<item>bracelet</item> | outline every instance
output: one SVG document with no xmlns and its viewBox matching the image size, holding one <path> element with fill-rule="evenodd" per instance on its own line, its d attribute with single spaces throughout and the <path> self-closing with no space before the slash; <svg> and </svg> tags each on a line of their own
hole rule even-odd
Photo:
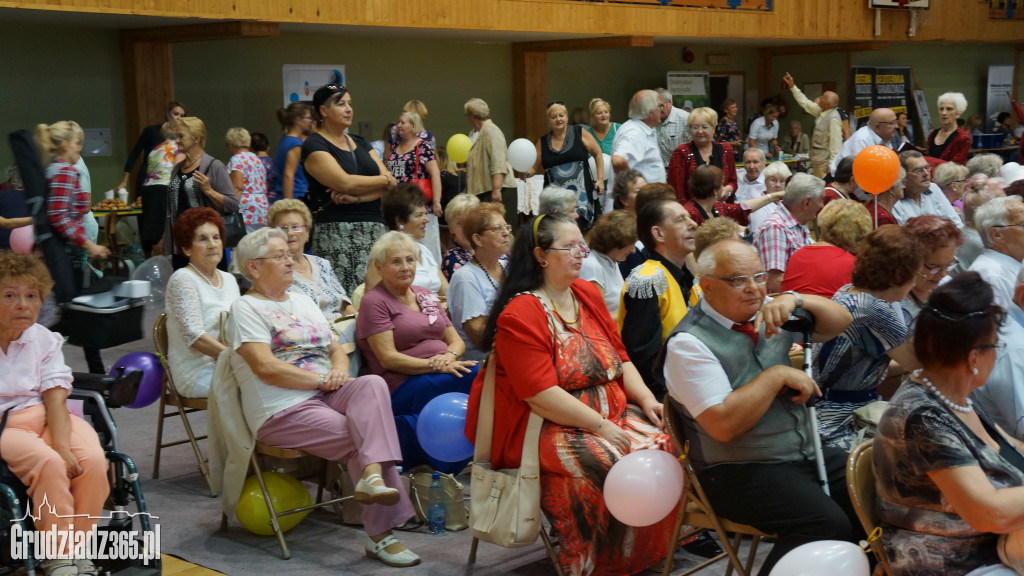
<svg viewBox="0 0 1024 576">
<path fill-rule="evenodd" d="M 457 360 L 459 359 L 459 355 L 452 350 L 446 350 L 445 354 L 446 353 L 452 354 L 455 359 Z"/>
<path fill-rule="evenodd" d="M 601 427 L 606 419 L 604 416 L 602 416 L 600 421 L 596 428 L 595 429 L 595 433 L 600 431 Z"/>
<path fill-rule="evenodd" d="M 796 300 L 797 308 L 803 308 L 803 303 L 802 296 L 798 293 L 794 291 L 786 291 L 781 294 L 788 294 L 793 296 Z"/>
<path fill-rule="evenodd" d="M 318 391 L 322 391 L 322 387 L 325 382 L 326 376 L 326 374 L 322 373 L 320 375 L 320 380 L 317 386 L 316 390 Z"/>
</svg>

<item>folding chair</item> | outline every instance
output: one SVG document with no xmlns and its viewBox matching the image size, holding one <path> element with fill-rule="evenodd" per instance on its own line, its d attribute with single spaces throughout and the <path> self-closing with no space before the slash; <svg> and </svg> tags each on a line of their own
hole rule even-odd
<svg viewBox="0 0 1024 576">
<path fill-rule="evenodd" d="M 752 569 L 758 544 L 762 538 L 771 536 L 751 526 L 732 522 L 716 515 L 700 483 L 696 473 L 688 457 L 688 448 L 681 435 L 682 427 L 681 417 L 672 405 L 671 400 L 666 399 L 664 409 L 666 427 L 684 472 L 684 484 L 673 529 L 669 537 L 668 555 L 662 575 L 667 576 L 671 573 L 674 560 L 673 554 L 678 542 L 699 534 L 714 530 L 717 534 L 724 552 L 703 562 L 695 567 L 685 572 L 681 576 L 693 574 L 727 557 L 729 561 L 725 576 L 731 576 L 733 568 L 741 576 L 748 576 Z M 752 536 L 752 540 L 745 567 L 741 562 L 737 553 L 744 535 Z M 685 535 L 679 535 L 683 525 L 693 527 Z M 731 542 L 726 532 L 735 533 Z"/>
<path fill-rule="evenodd" d="M 879 525 L 879 519 L 875 511 L 876 492 L 872 458 L 873 440 L 868 440 L 856 446 L 850 453 L 847 462 L 846 476 L 848 489 L 854 509 L 866 533 L 871 534 Z M 873 574 L 877 576 L 888 576 L 892 574 L 882 542 L 879 538 L 868 537 L 870 547 L 878 562 Z"/>
<path fill-rule="evenodd" d="M 163 448 L 189 443 L 192 447 L 201 472 L 208 486 L 211 497 L 214 496 L 209 471 L 204 457 L 197 442 L 206 439 L 206 435 L 197 437 L 193 431 L 187 415 L 195 412 L 207 410 L 207 398 L 191 398 L 183 396 L 178 393 L 171 373 L 167 356 L 168 349 L 167 322 L 166 313 L 162 313 L 155 322 L 153 336 L 157 355 L 163 368 L 163 391 L 160 400 L 152 478 L 159 478 L 160 453 Z M 164 419 L 179 416 L 186 432 L 187 439 L 163 442 L 163 429 Z M 165 411 L 168 404 L 175 409 L 170 412 Z"/>
</svg>

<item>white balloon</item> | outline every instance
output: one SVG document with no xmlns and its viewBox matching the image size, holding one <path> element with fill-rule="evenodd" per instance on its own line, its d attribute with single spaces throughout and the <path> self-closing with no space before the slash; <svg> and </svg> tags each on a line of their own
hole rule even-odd
<svg viewBox="0 0 1024 576">
<path fill-rule="evenodd" d="M 870 576 L 870 566 L 865 552 L 853 543 L 842 541 L 823 540 L 802 545 L 790 551 L 771 569 L 770 576 Z"/>
<path fill-rule="evenodd" d="M 527 172 L 533 167 L 536 160 L 536 149 L 534 144 L 526 139 L 521 138 L 515 140 L 509 145 L 507 153 L 508 159 L 514 170 L 521 172 Z"/>
<path fill-rule="evenodd" d="M 588 163 L 590 171 L 592 178 L 596 181 L 598 176 L 596 169 L 596 163 L 593 156 L 589 156 L 588 159 Z"/>
<path fill-rule="evenodd" d="M 165 303 L 164 294 L 167 282 L 173 271 L 172 264 L 166 256 L 153 256 L 142 263 L 132 272 L 131 279 L 151 282 L 151 290 L 149 295 L 144 299 L 146 307 L 151 310 L 163 308 Z"/>
<path fill-rule="evenodd" d="M 603 174 L 605 180 L 610 180 L 612 175 L 611 156 L 607 154 L 602 154 Z M 592 177 L 596 181 L 598 178 L 596 167 L 596 163 L 593 156 L 588 157 L 588 163 Z"/>
</svg>

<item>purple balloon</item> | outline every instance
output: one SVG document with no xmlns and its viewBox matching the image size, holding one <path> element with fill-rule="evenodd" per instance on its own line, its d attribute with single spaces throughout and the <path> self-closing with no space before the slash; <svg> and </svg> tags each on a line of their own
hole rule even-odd
<svg viewBox="0 0 1024 576">
<path fill-rule="evenodd" d="M 123 368 L 125 374 L 138 370 L 144 372 L 135 401 L 127 407 L 135 409 L 143 408 L 157 401 L 162 393 L 162 387 L 163 369 L 156 355 L 146 352 L 134 352 L 126 355 L 115 362 L 109 373 L 112 376 L 119 376 L 119 368 Z"/>
<path fill-rule="evenodd" d="M 417 436 L 423 449 L 432 457 L 443 462 L 459 462 L 473 456 L 473 446 L 465 436 L 465 430 L 469 397 L 466 393 L 450 392 L 436 397 L 428 402 L 419 414 L 417 422 Z"/>
</svg>

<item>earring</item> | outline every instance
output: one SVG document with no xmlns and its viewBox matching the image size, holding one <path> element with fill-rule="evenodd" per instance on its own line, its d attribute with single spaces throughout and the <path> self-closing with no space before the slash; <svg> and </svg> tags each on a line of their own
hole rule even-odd
<svg viewBox="0 0 1024 576">
<path fill-rule="evenodd" d="M 541 262 L 540 260 L 540 265 L 542 268 L 546 268 L 548 265 L 548 261 L 546 260 L 542 260 Z"/>
<path fill-rule="evenodd" d="M 977 367 L 973 367 L 972 369 L 972 373 L 975 375 L 976 375 L 980 372 L 979 371 Z"/>
<path fill-rule="evenodd" d="M 399 230 L 404 230 L 404 225 L 399 225 Z"/>
</svg>

